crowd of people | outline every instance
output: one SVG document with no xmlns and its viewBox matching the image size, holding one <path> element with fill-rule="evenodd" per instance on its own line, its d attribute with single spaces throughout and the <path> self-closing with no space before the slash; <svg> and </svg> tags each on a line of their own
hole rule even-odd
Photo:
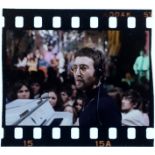
<svg viewBox="0 0 155 155">
<path fill-rule="evenodd" d="M 88 97 L 83 92 L 78 90 L 78 85 L 80 85 L 81 80 L 78 74 L 79 78 L 76 82 L 76 75 L 74 75 L 78 68 L 74 65 L 76 56 L 77 57 L 75 53 L 77 53 L 81 47 L 89 47 L 95 51 L 100 50 L 103 55 L 105 60 L 104 71 L 100 80 L 103 86 L 107 93 L 114 101 L 114 102 L 121 113 L 121 125 L 126 126 L 149 126 L 150 121 L 149 114 L 149 107 L 151 103 L 150 94 L 150 84 L 148 79 L 143 74 L 141 77 L 133 76 L 127 72 L 124 77 L 121 78 L 120 81 L 114 82 L 111 79 L 118 75 L 114 73 L 115 71 L 115 60 L 111 57 L 107 55 L 108 48 L 104 45 L 107 44 L 107 40 L 103 41 L 99 37 L 98 42 L 94 43 L 90 37 L 87 41 L 84 40 L 85 36 L 85 32 L 78 33 L 75 31 L 67 32 L 63 34 L 53 32 L 50 36 L 53 36 L 52 39 L 44 36 L 48 35 L 43 31 L 40 33 L 40 37 L 44 38 L 43 45 L 46 45 L 46 49 L 44 46 L 35 48 L 35 50 L 23 54 L 18 56 L 15 64 L 11 68 L 7 68 L 4 75 L 5 76 L 4 85 L 6 103 L 10 103 L 12 101 L 16 99 L 36 99 L 41 97 L 41 95 L 47 92 L 49 95 L 49 102 L 55 111 L 67 111 L 73 113 L 73 125 L 79 125 L 79 118 L 83 109 L 84 109 L 87 103 Z M 86 70 L 87 70 L 87 66 L 79 64 L 80 74 Z M 58 34 L 59 35 L 64 37 L 60 43 L 59 38 Z M 118 116 L 118 120 L 120 118 L 117 114 L 112 117 Z M 81 42 L 85 42 L 85 44 L 81 44 Z M 113 120 L 112 118 L 106 121 Z M 91 115 L 91 112 L 87 114 Z"/>
</svg>

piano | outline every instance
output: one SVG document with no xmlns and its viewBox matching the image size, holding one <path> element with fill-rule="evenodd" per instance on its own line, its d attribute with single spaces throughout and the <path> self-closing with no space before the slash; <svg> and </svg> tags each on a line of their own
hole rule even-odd
<svg viewBox="0 0 155 155">
<path fill-rule="evenodd" d="M 17 99 L 13 101 L 7 104 L 6 103 L 5 112 L 5 122 L 6 126 L 72 126 L 73 124 L 73 114 L 69 112 L 58 112 L 53 109 L 48 100 L 49 99 Z"/>
</svg>

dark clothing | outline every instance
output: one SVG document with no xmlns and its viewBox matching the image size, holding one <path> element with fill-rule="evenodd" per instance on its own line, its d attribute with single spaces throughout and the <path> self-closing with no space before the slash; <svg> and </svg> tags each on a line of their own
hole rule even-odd
<svg viewBox="0 0 155 155">
<path fill-rule="evenodd" d="M 117 105 L 111 97 L 107 95 L 106 91 L 105 90 L 102 85 L 98 86 L 100 87 L 93 90 L 87 92 L 86 95 L 87 98 L 86 103 L 80 115 L 79 121 L 79 125 L 82 126 L 95 126 L 116 127 L 121 126 L 121 114 L 117 106 Z"/>
</svg>

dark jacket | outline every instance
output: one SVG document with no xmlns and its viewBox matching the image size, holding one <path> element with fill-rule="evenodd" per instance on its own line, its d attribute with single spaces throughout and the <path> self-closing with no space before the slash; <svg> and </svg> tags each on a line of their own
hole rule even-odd
<svg viewBox="0 0 155 155">
<path fill-rule="evenodd" d="M 79 125 L 82 126 L 95 126 L 116 127 L 121 126 L 121 115 L 120 111 L 117 106 L 117 105 L 111 97 L 107 95 L 107 94 L 104 88 L 103 89 L 103 85 L 100 85 L 99 87 L 94 90 L 88 91 L 86 94 L 86 103 L 80 115 L 79 121 Z"/>
</svg>

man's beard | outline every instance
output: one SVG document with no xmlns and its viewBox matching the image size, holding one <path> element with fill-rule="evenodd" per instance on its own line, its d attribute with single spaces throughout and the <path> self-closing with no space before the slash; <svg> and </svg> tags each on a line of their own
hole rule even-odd
<svg viewBox="0 0 155 155">
<path fill-rule="evenodd" d="M 88 90 L 93 89 L 96 84 L 98 83 L 95 79 L 90 82 L 88 79 L 89 82 L 88 83 L 86 82 L 82 79 L 79 79 L 81 80 L 77 80 L 76 83 L 75 81 L 77 89 L 82 90 Z"/>
</svg>

